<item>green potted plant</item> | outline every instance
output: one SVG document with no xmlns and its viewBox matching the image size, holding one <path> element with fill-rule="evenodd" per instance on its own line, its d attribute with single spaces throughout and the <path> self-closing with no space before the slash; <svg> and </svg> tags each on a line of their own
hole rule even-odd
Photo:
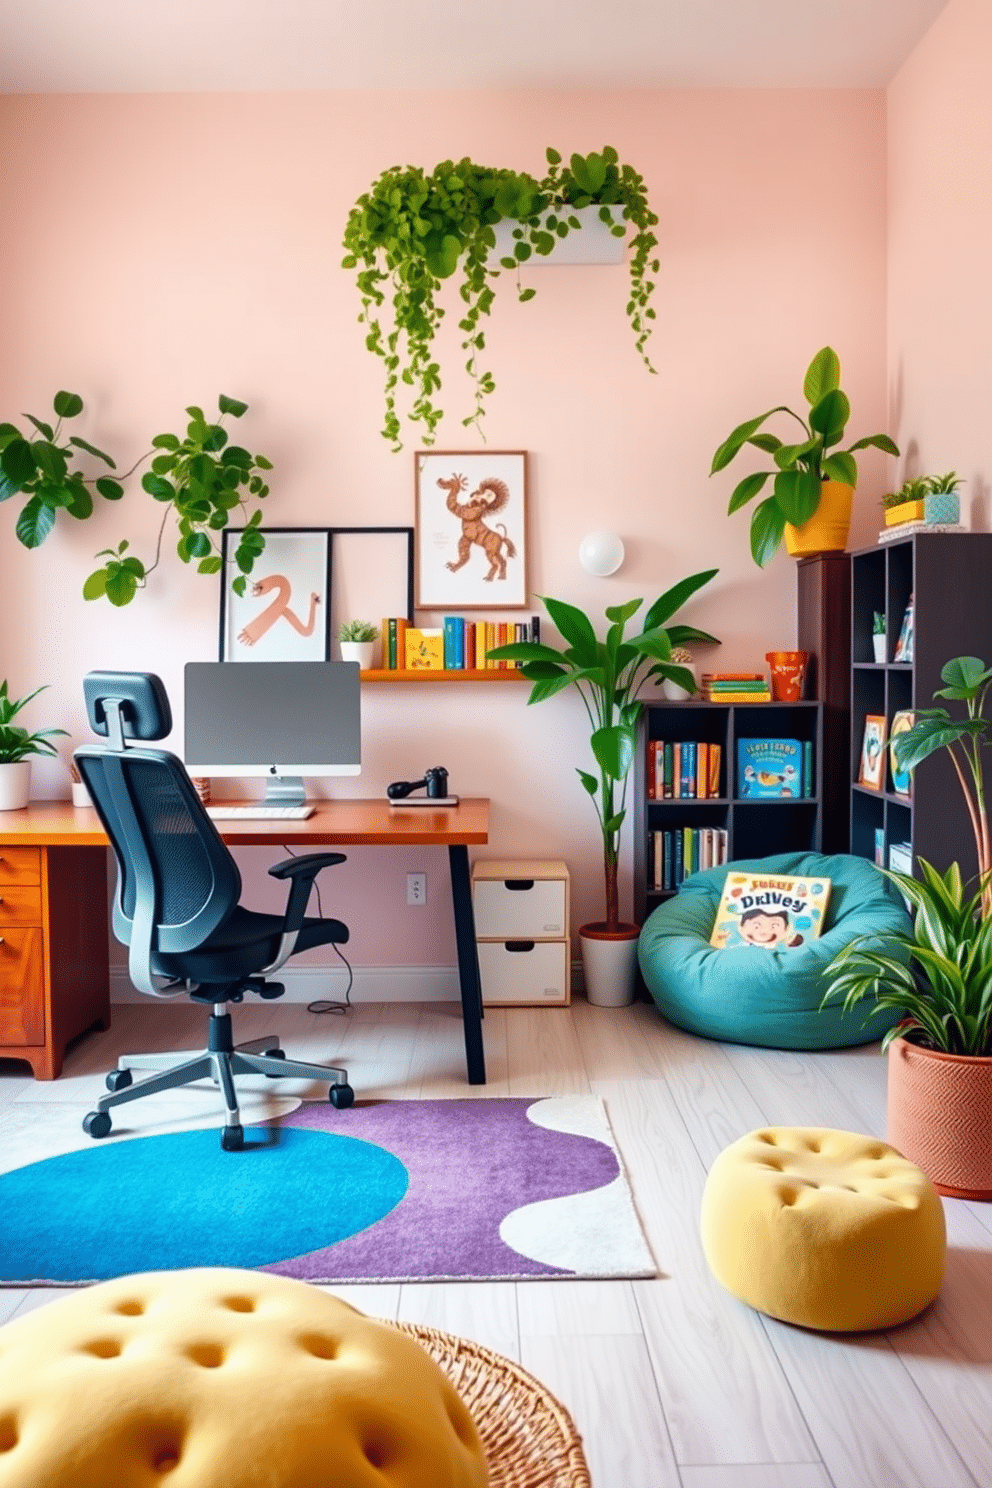
<svg viewBox="0 0 992 1488">
<path fill-rule="evenodd" d="M 730 515 L 751 502 L 773 478 L 773 492 L 759 503 L 751 514 L 750 543 L 753 559 L 762 568 L 771 560 L 785 538 L 787 550 L 794 555 L 845 548 L 858 472 L 854 452 L 871 446 L 897 456 L 900 450 L 886 434 L 865 435 L 843 450 L 839 449 L 851 411 L 848 398 L 840 387 L 840 364 L 835 350 L 826 345 L 813 357 L 804 377 L 803 392 L 809 407 L 805 417 L 782 404 L 737 426 L 718 448 L 713 457 L 710 475 L 724 469 L 747 444 L 771 455 L 774 469 L 749 474 L 735 487 L 727 507 Z M 788 444 L 761 427 L 774 413 L 786 413 L 801 427 L 798 439 Z"/>
<path fill-rule="evenodd" d="M 930 488 L 929 477 L 914 477 L 906 480 L 898 490 L 887 494 L 882 497 L 886 526 L 899 525 L 906 522 L 923 520 L 925 496 Z"/>
<path fill-rule="evenodd" d="M 875 663 L 885 663 L 887 656 L 886 625 L 884 612 L 873 611 L 872 630 L 873 654 Z"/>
<path fill-rule="evenodd" d="M 924 497 L 924 520 L 927 525 L 957 525 L 960 521 L 960 499 L 959 488 L 963 481 L 953 470 L 941 476 L 932 476 L 928 478 L 928 488 Z"/>
<path fill-rule="evenodd" d="M 531 300 L 536 290 L 520 285 L 518 269 L 535 255 L 548 258 L 559 241 L 582 229 L 581 211 L 592 208 L 617 236 L 625 237 L 627 221 L 636 229 L 630 243 L 630 289 L 626 305 L 638 352 L 651 371 L 645 349 L 655 311 L 649 306 L 654 284 L 657 215 L 651 211 L 642 177 L 608 146 L 585 157 L 574 153 L 566 165 L 555 149 L 546 150 L 547 170 L 542 177 L 478 164 L 467 158 L 443 161 L 429 173 L 418 167 L 395 167 L 383 172 L 353 206 L 344 231 L 342 267 L 356 271 L 367 350 L 383 360 L 385 371 L 385 415 L 382 434 L 399 450 L 401 427 L 395 396 L 402 383 L 413 389 L 409 418 L 422 426 L 422 443 L 431 445 L 443 411 L 433 401 L 441 386 L 441 367 L 434 355 L 434 339 L 446 311 L 437 298 L 443 282 L 459 274 L 460 320 L 466 371 L 474 387 L 474 411 L 461 421 L 480 430 L 486 401 L 496 384 L 480 360 L 485 348 L 483 317 L 489 315 L 502 269 L 516 274 L 519 300 Z M 496 223 L 512 221 L 512 248 L 495 261 Z M 392 322 L 384 327 L 379 313 L 388 295 Z"/>
<path fill-rule="evenodd" d="M 906 1017 L 883 1040 L 889 1059 L 889 1141 L 926 1171 L 941 1191 L 964 1197 L 992 1199 L 992 909 L 992 861 L 982 753 L 992 735 L 984 710 L 992 673 L 977 657 L 959 657 L 947 663 L 940 674 L 946 685 L 934 695 L 966 704 L 964 716 L 953 718 L 945 708 L 917 710 L 914 726 L 897 736 L 892 745 L 900 768 L 908 771 L 942 748 L 950 752 L 974 833 L 978 870 L 974 888 L 964 883 L 959 864 L 953 862 L 942 877 L 926 860 L 918 859 L 922 880 L 885 870 L 913 908 L 913 930 L 853 941 L 826 970 L 834 978 L 827 998 L 844 997 L 845 1008 L 872 994 L 878 1007 L 903 1008 Z"/>
<path fill-rule="evenodd" d="M 84 412 L 81 396 L 61 389 L 53 399 L 54 422 L 27 414 L 34 433 L 24 433 L 13 424 L 0 422 L 0 502 L 18 495 L 26 498 L 16 521 L 16 536 L 25 547 L 36 548 L 48 537 L 61 510 L 77 520 L 86 520 L 94 513 L 94 493 L 107 501 L 118 502 L 125 494 L 124 482 L 151 456 L 151 468 L 140 478 L 143 490 L 164 507 L 154 557 L 149 564 L 130 553 L 127 539 L 95 555 L 107 561 L 84 581 L 83 594 L 88 601 L 106 597 L 117 608 L 130 603 L 159 563 L 165 528 L 171 515 L 179 532 L 175 550 L 184 563 L 196 562 L 199 573 L 217 574 L 223 566 L 218 536 L 225 527 L 235 525 L 235 511 L 245 524 L 234 556 L 242 584 L 264 547 L 260 508 L 251 509 L 252 500 L 263 500 L 269 490 L 262 474 L 273 468 L 267 459 L 230 442 L 222 419 L 242 417 L 249 405 L 225 395 L 220 396 L 217 418 L 210 420 L 198 406 L 189 406 L 185 437 L 166 432 L 153 437 L 150 449 L 123 475 L 85 475 L 77 463 L 81 451 L 116 472 L 114 458 L 79 436 L 62 432 L 64 424 Z"/>
<path fill-rule="evenodd" d="M 12 810 L 26 807 L 30 798 L 31 758 L 37 755 L 54 755 L 58 752 L 48 741 L 53 736 L 66 734 L 65 730 L 58 728 L 43 729 L 32 733 L 13 721 L 25 706 L 45 688 L 41 686 L 20 699 L 11 699 L 7 678 L 0 682 L 0 810 Z"/>
<path fill-rule="evenodd" d="M 357 661 L 363 670 L 371 668 L 373 664 L 375 642 L 379 635 L 379 628 L 374 624 L 364 620 L 358 619 L 344 622 L 339 626 L 338 635 L 341 659 L 345 661 Z"/>
<path fill-rule="evenodd" d="M 602 839 L 605 906 L 604 919 L 579 927 L 588 998 L 599 1005 L 618 1006 L 632 1000 L 639 926 L 620 920 L 618 879 L 620 830 L 625 818 L 627 781 L 635 754 L 636 731 L 643 704 L 638 699 L 646 682 L 670 679 L 691 693 L 695 684 L 692 672 L 673 660 L 673 647 L 692 641 L 719 645 L 716 637 L 689 625 L 667 623 L 719 570 L 714 569 L 688 576 L 656 599 L 646 612 L 641 632 L 628 636 L 625 629 L 644 602 L 639 598 L 605 609 L 609 624 L 604 641 L 597 638 L 592 621 L 580 608 L 543 595 L 542 602 L 566 644 L 563 651 L 541 643 L 519 642 L 489 650 L 489 659 L 513 661 L 533 686 L 527 703 L 542 702 L 575 685 L 583 701 L 592 730 L 589 740 L 597 771 L 578 770 L 579 780 L 596 808 Z"/>
</svg>

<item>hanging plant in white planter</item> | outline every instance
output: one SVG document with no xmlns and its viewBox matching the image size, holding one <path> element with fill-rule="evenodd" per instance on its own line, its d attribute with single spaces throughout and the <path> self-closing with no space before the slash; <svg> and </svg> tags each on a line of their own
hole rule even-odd
<svg viewBox="0 0 992 1488">
<path fill-rule="evenodd" d="M 642 177 L 609 146 L 584 157 L 573 153 L 567 166 L 554 148 L 546 151 L 548 169 L 544 177 L 478 165 L 468 159 L 442 162 L 429 174 L 419 167 L 395 167 L 385 171 L 351 209 L 345 231 L 343 268 L 356 270 L 368 351 L 382 358 L 385 368 L 385 415 L 382 433 L 398 451 L 401 445 L 396 395 L 401 382 L 413 389 L 408 418 L 423 426 L 422 443 L 430 446 L 443 412 L 433 401 L 441 386 L 441 369 L 433 354 L 433 342 L 445 312 L 436 297 L 443 282 L 461 272 L 458 290 L 464 308 L 458 327 L 464 334 L 465 369 L 474 386 L 475 410 L 461 421 L 479 429 L 495 381 L 479 360 L 486 346 L 482 318 L 490 313 L 501 271 L 515 272 L 532 258 L 547 258 L 561 240 L 583 230 L 580 212 L 593 207 L 612 235 L 624 239 L 629 221 L 635 230 L 630 242 L 630 293 L 625 307 L 635 336 L 635 349 L 653 373 L 645 348 L 655 313 L 649 302 L 654 288 L 657 216 L 651 211 Z M 494 227 L 505 220 L 512 223 L 510 240 L 500 257 Z M 391 301 L 392 325 L 384 327 L 379 312 L 388 297 Z M 521 284 L 517 275 L 518 299 L 528 301 L 537 291 Z"/>
</svg>

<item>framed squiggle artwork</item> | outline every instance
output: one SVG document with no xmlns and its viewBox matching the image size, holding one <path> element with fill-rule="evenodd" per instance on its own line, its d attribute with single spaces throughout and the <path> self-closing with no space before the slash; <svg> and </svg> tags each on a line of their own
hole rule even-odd
<svg viewBox="0 0 992 1488">
<path fill-rule="evenodd" d="M 331 563 L 331 534 L 328 528 L 259 529 L 265 545 L 247 577 L 238 566 L 235 556 L 244 530 L 231 528 L 222 531 L 222 557 L 219 660 L 224 661 L 330 661 Z"/>
</svg>

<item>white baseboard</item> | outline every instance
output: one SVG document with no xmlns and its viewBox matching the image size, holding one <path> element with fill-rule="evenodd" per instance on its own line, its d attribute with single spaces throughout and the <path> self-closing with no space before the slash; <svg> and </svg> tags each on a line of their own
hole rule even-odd
<svg viewBox="0 0 992 1488">
<path fill-rule="evenodd" d="M 405 967 L 355 967 L 350 996 L 354 1003 L 444 1002 L 460 1000 L 457 970 L 456 966 L 409 966 Z M 344 998 L 349 974 L 344 968 L 305 966 L 283 969 L 277 977 L 286 988 L 283 1002 L 306 1003 L 320 999 L 339 1000 Z M 112 967 L 110 971 L 110 1003 L 148 1004 L 150 1000 L 132 986 L 125 967 Z M 575 961 L 571 967 L 573 992 L 584 990 L 581 961 Z M 184 1006 L 184 999 L 176 998 L 175 1003 Z"/>
</svg>

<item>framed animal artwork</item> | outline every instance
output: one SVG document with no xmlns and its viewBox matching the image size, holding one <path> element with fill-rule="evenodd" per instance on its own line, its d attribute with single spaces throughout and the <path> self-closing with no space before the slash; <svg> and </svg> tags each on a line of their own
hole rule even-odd
<svg viewBox="0 0 992 1488">
<path fill-rule="evenodd" d="M 417 608 L 432 610 L 512 609 L 528 607 L 526 512 L 526 453 L 522 451 L 497 452 L 423 451 L 416 453 L 415 602 Z"/>
<path fill-rule="evenodd" d="M 219 660 L 224 661 L 330 661 L 331 559 L 331 534 L 328 528 L 259 529 L 265 545 L 248 576 L 241 571 L 234 558 L 244 529 L 228 528 L 221 535 L 222 558 Z"/>
</svg>

